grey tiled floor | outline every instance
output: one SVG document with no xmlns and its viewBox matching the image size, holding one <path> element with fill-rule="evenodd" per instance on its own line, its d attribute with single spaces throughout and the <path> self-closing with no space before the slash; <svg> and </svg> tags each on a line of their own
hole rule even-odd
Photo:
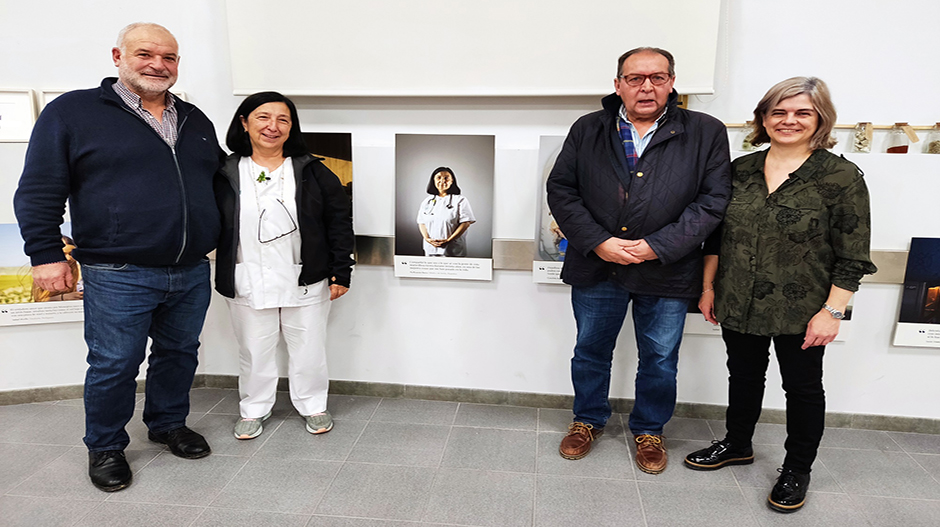
<svg viewBox="0 0 940 527">
<path fill-rule="evenodd" d="M 810 496 L 803 510 L 788 516 L 767 510 L 765 499 L 783 457 L 784 425 L 760 425 L 755 438 L 756 463 L 712 472 L 695 472 L 681 466 L 681 456 L 724 434 L 722 422 L 675 418 L 665 430 L 672 460 L 666 472 L 656 477 L 637 471 L 632 462 L 632 438 L 624 428 L 626 417 L 615 414 L 591 455 L 579 461 L 563 460 L 556 451 L 571 416 L 569 411 L 431 401 L 331 395 L 335 427 L 328 435 L 310 436 L 283 392 L 262 436 L 250 441 L 236 441 L 230 433 L 238 410 L 235 390 L 194 389 L 189 425 L 209 438 L 214 454 L 201 460 L 182 460 L 147 439 L 139 411 L 128 428 L 132 441 L 127 453 L 136 475 L 132 487 L 111 495 L 96 490 L 88 481 L 81 400 L 0 407 L 0 526 L 276 526 L 361 527 L 438 525 L 513 526 L 611 525 L 616 526 L 777 526 L 940 526 L 940 436 L 841 429 L 827 429 L 814 470 Z"/>
</svg>

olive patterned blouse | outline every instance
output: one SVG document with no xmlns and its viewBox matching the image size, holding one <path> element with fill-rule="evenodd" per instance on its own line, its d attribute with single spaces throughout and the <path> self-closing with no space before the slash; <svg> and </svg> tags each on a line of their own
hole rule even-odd
<svg viewBox="0 0 940 527">
<path fill-rule="evenodd" d="M 706 242 L 706 254 L 719 254 L 715 307 L 716 316 L 723 327 L 742 333 L 765 336 L 802 334 L 811 318 L 819 311 L 828 297 L 832 285 L 855 292 L 863 275 L 874 273 L 877 269 L 870 259 L 870 222 L 869 195 L 860 169 L 845 158 L 819 148 L 769 196 L 763 172 L 766 150 L 738 158 L 733 163 L 733 191 L 723 224 Z"/>
</svg>

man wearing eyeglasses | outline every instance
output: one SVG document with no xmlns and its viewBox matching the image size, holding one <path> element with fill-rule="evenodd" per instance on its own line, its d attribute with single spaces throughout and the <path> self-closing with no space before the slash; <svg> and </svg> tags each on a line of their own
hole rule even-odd
<svg viewBox="0 0 940 527">
<path fill-rule="evenodd" d="M 613 351 L 631 300 L 638 358 L 634 405 L 628 422 L 636 447 L 636 464 L 642 471 L 658 475 L 668 465 L 663 430 L 675 407 L 678 351 L 689 301 L 700 297 L 702 282 L 702 242 L 719 225 L 730 198 L 731 180 L 727 133 L 723 123 L 705 114 L 677 108 L 674 56 L 662 49 L 645 47 L 631 50 L 619 57 L 614 93 L 602 99 L 603 109 L 581 117 L 572 127 L 546 184 L 551 211 L 569 243 L 561 277 L 572 288 L 572 304 L 578 332 L 570 369 L 575 393 L 573 421 L 559 448 L 560 454 L 567 459 L 581 459 L 590 452 L 593 441 L 601 436 L 612 412 L 608 399 Z"/>
<path fill-rule="evenodd" d="M 211 185 L 221 154 L 212 123 L 201 111 L 168 92 L 177 79 L 179 59 L 177 40 L 167 29 L 155 24 L 137 23 L 123 28 L 111 53 L 119 78 L 104 78 L 99 88 L 67 92 L 47 105 L 35 124 L 14 203 L 26 250 L 31 259 L 34 282 L 47 291 L 63 291 L 74 280 L 63 255 L 59 229 L 68 200 L 76 246 L 72 254 L 81 263 L 84 288 L 84 335 L 88 348 L 84 396 L 86 424 L 84 441 L 89 451 L 89 475 L 93 484 L 103 491 L 117 491 L 130 485 L 133 475 L 123 452 L 130 442 L 125 426 L 134 414 L 138 372 L 145 355 L 148 336 L 151 340 L 143 415 L 150 441 L 166 445 L 175 456 L 192 459 L 207 456 L 211 449 L 202 436 L 186 427 L 190 390 L 198 360 L 199 338 L 211 294 L 207 253 L 217 246 L 221 222 Z"/>
</svg>

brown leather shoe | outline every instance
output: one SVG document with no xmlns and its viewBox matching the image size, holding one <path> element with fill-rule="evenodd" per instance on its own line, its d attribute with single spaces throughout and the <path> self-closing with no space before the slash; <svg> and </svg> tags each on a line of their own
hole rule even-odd
<svg viewBox="0 0 940 527">
<path fill-rule="evenodd" d="M 592 442 L 601 436 L 604 430 L 603 428 L 595 428 L 590 424 L 579 422 L 573 422 L 569 427 L 569 432 L 562 440 L 559 449 L 560 455 L 564 458 L 574 460 L 580 459 L 586 456 L 590 451 L 592 446 Z"/>
<path fill-rule="evenodd" d="M 654 435 L 645 434 L 634 436 L 637 449 L 636 458 L 635 458 L 637 466 L 644 472 L 651 474 L 658 474 L 663 472 L 667 465 L 667 455 L 663 436 L 659 435 Z"/>
</svg>

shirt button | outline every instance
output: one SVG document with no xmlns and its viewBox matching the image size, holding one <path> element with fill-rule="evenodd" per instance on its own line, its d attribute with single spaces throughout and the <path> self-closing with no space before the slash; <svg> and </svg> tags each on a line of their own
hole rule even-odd
<svg viewBox="0 0 940 527">
<path fill-rule="evenodd" d="M 637 175 L 637 177 L 643 177 L 643 172 L 638 172 Z"/>
<path fill-rule="evenodd" d="M 621 231 L 624 232 L 628 230 L 626 226 L 622 226 L 624 227 L 621 227 Z"/>
</svg>

